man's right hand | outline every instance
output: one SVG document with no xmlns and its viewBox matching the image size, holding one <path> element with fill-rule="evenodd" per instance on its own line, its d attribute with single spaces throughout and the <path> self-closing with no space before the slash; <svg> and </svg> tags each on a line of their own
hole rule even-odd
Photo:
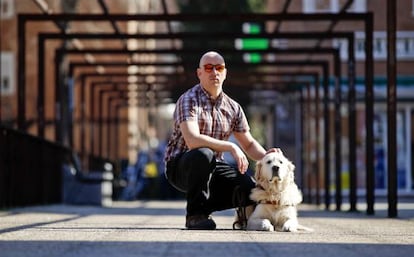
<svg viewBox="0 0 414 257">
<path fill-rule="evenodd" d="M 234 143 L 231 151 L 230 151 L 237 164 L 238 170 L 239 170 L 241 174 L 243 174 L 247 171 L 249 164 L 248 160 L 246 156 L 242 150 L 235 144 Z"/>
</svg>

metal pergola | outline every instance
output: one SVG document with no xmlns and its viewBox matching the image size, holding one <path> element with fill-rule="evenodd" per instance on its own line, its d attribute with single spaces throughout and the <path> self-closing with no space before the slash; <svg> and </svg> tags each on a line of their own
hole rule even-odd
<svg viewBox="0 0 414 257">
<path fill-rule="evenodd" d="M 38 33 L 38 40 L 38 99 L 37 103 L 38 119 L 38 137 L 44 137 L 44 93 L 47 86 L 45 79 L 45 44 L 47 40 L 89 39 L 104 40 L 120 40 L 124 42 L 129 39 L 179 40 L 195 38 L 218 38 L 227 39 L 260 37 L 266 39 L 285 38 L 301 40 L 316 39 L 321 41 L 325 39 L 346 38 L 348 42 L 348 97 L 347 101 L 350 114 L 349 137 L 351 146 L 355 144 L 355 60 L 353 46 L 353 32 L 337 32 L 332 30 L 336 23 L 353 21 L 361 23 L 364 29 L 366 39 L 365 48 L 365 92 L 366 128 L 367 214 L 374 214 L 374 195 L 373 108 L 374 101 L 373 92 L 373 13 L 308 14 L 283 12 L 276 14 L 164 14 L 133 15 L 111 14 L 106 12 L 104 15 L 86 14 L 19 14 L 18 19 L 18 107 L 17 128 L 23 131 L 27 130 L 26 107 L 26 56 L 27 51 L 25 41 L 27 24 L 37 22 L 52 22 L 56 24 L 63 22 L 106 22 L 110 21 L 117 33 L 66 33 L 61 27 L 61 33 Z M 341 185 L 340 181 L 341 147 L 340 133 L 341 129 L 339 108 L 343 101 L 341 97 L 341 71 L 338 50 L 318 45 L 312 48 L 298 48 L 254 50 L 263 54 L 307 55 L 332 55 L 334 60 L 330 62 L 323 58 L 317 60 L 309 59 L 266 61 L 256 64 L 232 63 L 232 67 L 237 73 L 242 69 L 265 67 L 291 67 L 302 68 L 312 66 L 321 67 L 322 71 L 309 84 L 315 88 L 315 92 L 319 92 L 319 77 L 323 78 L 323 104 L 325 131 L 324 145 L 325 153 L 325 183 L 329 182 L 329 147 L 329 90 L 328 86 L 329 70 L 333 70 L 335 91 L 334 97 L 335 111 L 335 140 L 336 204 L 338 211 L 341 207 Z M 198 22 L 210 20 L 222 20 L 228 22 L 260 22 L 275 21 L 279 22 L 306 21 L 321 21 L 330 22 L 331 26 L 327 31 L 302 32 L 288 33 L 276 30 L 272 33 L 262 32 L 258 34 L 248 35 L 236 32 L 172 32 L 171 27 L 168 33 L 130 35 L 121 33 L 115 23 L 132 21 L 143 22 L 149 21 L 160 22 Z M 158 55 L 168 54 L 178 56 L 200 54 L 200 48 L 188 49 L 147 49 L 130 51 L 125 48 L 119 49 L 70 49 L 62 48 L 56 50 L 55 77 L 56 106 L 61 104 L 61 83 L 58 78 L 60 63 L 58 62 L 69 55 L 90 53 L 94 54 L 121 55 L 130 55 L 138 53 L 148 53 Z M 75 69 L 82 69 L 98 65 L 114 67 L 126 67 L 130 65 L 147 65 L 142 62 L 115 62 L 109 63 L 99 62 L 91 64 L 83 62 L 71 62 L 71 76 L 75 74 Z M 356 210 L 356 163 L 355 152 L 350 151 L 349 157 L 351 181 L 350 200 L 352 212 Z M 396 178 L 390 175 L 389 192 L 389 217 L 396 216 Z M 257 90 L 251 80 L 243 81 L 229 78 L 226 83 L 242 86 L 245 90 Z M 181 57 L 179 62 L 147 63 L 148 65 L 185 68 L 187 63 Z M 189 75 L 189 70 L 182 73 L 168 74 L 149 74 L 156 76 L 170 76 L 172 80 L 179 81 Z M 395 70 L 389 69 L 390 95 L 395 94 Z M 222 53 L 226 55 L 241 55 L 249 51 L 230 49 L 223 49 Z M 288 80 L 286 83 L 269 83 L 274 90 L 279 90 L 289 84 Z M 327 209 L 330 205 L 329 184 L 325 188 L 325 203 Z M 180 89 L 170 82 L 159 83 L 171 91 Z M 121 93 L 113 99 L 121 99 L 116 109 L 124 107 L 125 97 Z M 388 1 L 388 5 L 394 6 L 394 14 L 390 7 L 389 20 L 395 19 L 395 3 Z M 305 75 L 299 72 L 282 75 L 300 78 Z M 86 104 L 93 100 L 83 98 L 80 103 L 83 109 Z M 395 110 L 391 108 L 389 114 L 391 118 L 389 122 L 395 119 Z M 390 57 L 391 62 L 390 66 L 395 68 L 395 55 Z M 395 123 L 389 125 L 389 133 L 395 131 Z M 391 35 L 395 30 L 391 22 L 388 28 Z M 390 97 L 391 106 L 395 106 L 395 97 Z M 391 156 L 389 165 L 393 165 L 395 156 Z M 107 74 L 96 74 L 100 77 L 112 77 Z M 253 70 L 251 74 L 260 76 L 260 72 Z M 86 90 L 86 83 L 82 81 L 82 91 Z M 56 116 L 56 127 L 62 126 Z M 112 91 L 124 92 L 117 86 Z M 83 73 L 79 76 L 84 80 L 88 75 Z M 56 140 L 61 140 L 62 135 L 56 134 Z M 319 95 L 314 105 L 319 106 Z M 69 78 L 79 85 L 75 77 Z M 389 134 L 391 144 L 395 142 Z M 121 83 L 111 82 L 113 86 Z M 388 51 L 396 51 L 391 47 Z M 391 65 L 394 57 L 394 66 Z M 97 85 L 96 81 L 91 85 Z"/>
</svg>

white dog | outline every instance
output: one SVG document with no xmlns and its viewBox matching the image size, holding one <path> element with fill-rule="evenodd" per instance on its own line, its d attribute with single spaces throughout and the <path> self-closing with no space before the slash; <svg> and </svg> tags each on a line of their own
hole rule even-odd
<svg viewBox="0 0 414 257">
<path fill-rule="evenodd" d="M 248 219 L 247 226 L 247 230 L 275 231 L 283 231 L 294 232 L 300 230 L 311 231 L 311 229 L 303 226 L 298 223 L 297 212 L 297 205 L 302 202 L 302 195 L 294 181 L 294 171 L 295 167 L 293 163 L 286 158 L 281 151 L 269 153 L 261 160 L 256 163 L 255 180 L 256 178 L 256 187 L 252 191 L 250 198 L 258 204 L 255 209 Z"/>
</svg>

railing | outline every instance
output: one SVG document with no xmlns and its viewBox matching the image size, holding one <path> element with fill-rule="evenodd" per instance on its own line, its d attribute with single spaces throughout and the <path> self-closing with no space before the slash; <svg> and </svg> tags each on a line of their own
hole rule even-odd
<svg viewBox="0 0 414 257">
<path fill-rule="evenodd" d="M 70 160 L 71 150 L 61 145 L 12 129 L 0 126 L 0 208 L 6 208 L 20 206 L 57 203 L 61 202 L 62 196 L 62 164 Z"/>
</svg>

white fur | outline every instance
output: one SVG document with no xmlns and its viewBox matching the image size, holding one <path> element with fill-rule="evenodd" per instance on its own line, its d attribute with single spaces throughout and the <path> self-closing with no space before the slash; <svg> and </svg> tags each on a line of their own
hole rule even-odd
<svg viewBox="0 0 414 257">
<path fill-rule="evenodd" d="M 294 181 L 294 171 L 295 167 L 292 162 L 287 159 L 281 151 L 268 153 L 262 160 L 257 162 L 255 176 L 257 187 L 253 189 L 250 198 L 258 204 L 249 218 L 247 224 L 247 230 L 274 231 L 278 231 L 295 232 L 299 230 L 311 231 L 312 230 L 299 224 L 297 216 L 297 205 L 302 202 L 302 195 Z M 272 171 L 278 168 L 278 172 Z"/>
</svg>

